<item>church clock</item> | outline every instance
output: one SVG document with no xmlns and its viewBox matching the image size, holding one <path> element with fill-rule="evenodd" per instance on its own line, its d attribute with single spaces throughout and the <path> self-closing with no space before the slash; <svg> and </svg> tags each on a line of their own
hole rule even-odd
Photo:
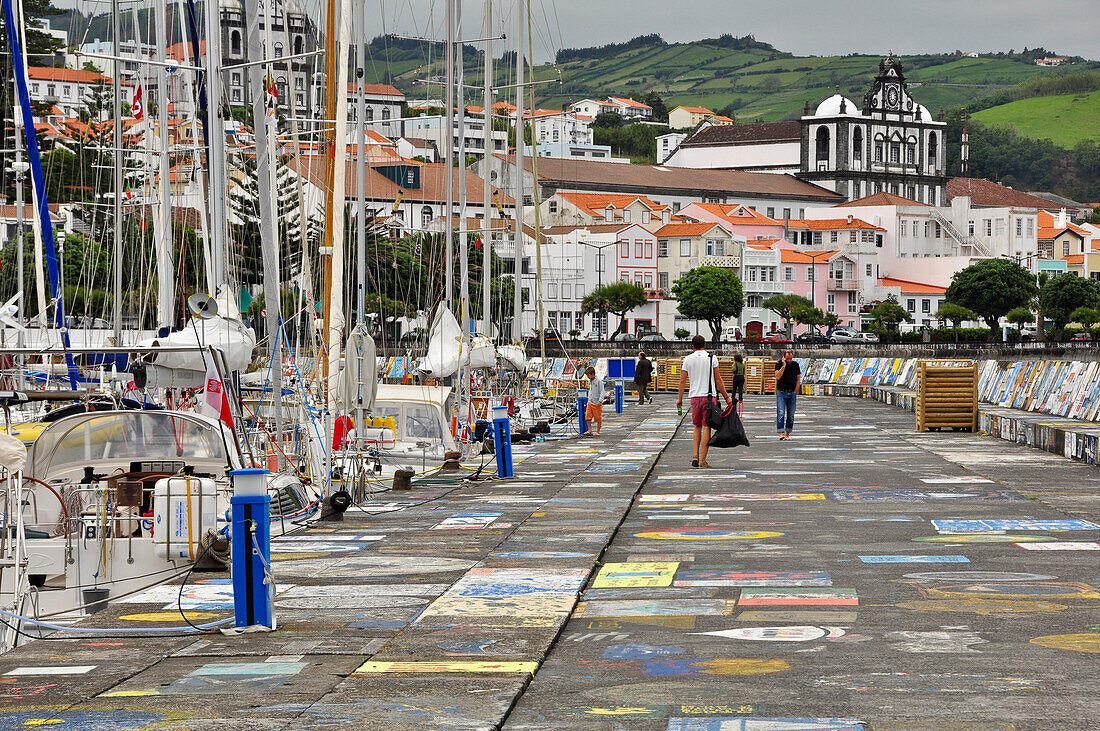
<svg viewBox="0 0 1100 731">
<path fill-rule="evenodd" d="M 892 110 L 897 110 L 899 107 L 900 94 L 898 86 L 895 84 L 890 84 L 886 86 L 885 93 L 885 98 L 886 108 Z"/>
</svg>

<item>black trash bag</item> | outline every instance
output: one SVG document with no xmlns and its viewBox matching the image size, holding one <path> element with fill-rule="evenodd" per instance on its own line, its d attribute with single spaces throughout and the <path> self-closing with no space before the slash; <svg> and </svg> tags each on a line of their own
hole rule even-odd
<svg viewBox="0 0 1100 731">
<path fill-rule="evenodd" d="M 737 401 L 733 400 L 729 406 L 721 413 L 722 423 L 713 433 L 708 443 L 710 447 L 721 448 L 729 448 L 739 446 L 749 446 L 749 442 L 742 422 L 737 413 Z"/>
<path fill-rule="evenodd" d="M 716 398 L 708 396 L 708 399 L 704 407 L 704 423 L 713 430 L 721 428 L 723 421 L 723 411 Z"/>
</svg>

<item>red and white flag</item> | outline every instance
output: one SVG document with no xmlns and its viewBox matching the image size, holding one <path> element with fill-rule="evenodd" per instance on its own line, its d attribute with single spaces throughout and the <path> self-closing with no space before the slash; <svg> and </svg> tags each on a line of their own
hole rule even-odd
<svg viewBox="0 0 1100 731">
<path fill-rule="evenodd" d="M 199 406 L 199 413 L 207 417 L 218 419 L 224 423 L 231 429 L 233 428 L 233 420 L 227 393 L 222 379 L 211 358 L 209 362 L 204 382 L 204 394 Z"/>
<path fill-rule="evenodd" d="M 131 111 L 132 117 L 136 120 L 142 120 L 144 115 L 143 98 L 143 88 L 140 81 L 138 81 L 135 87 L 131 103 Z"/>
</svg>

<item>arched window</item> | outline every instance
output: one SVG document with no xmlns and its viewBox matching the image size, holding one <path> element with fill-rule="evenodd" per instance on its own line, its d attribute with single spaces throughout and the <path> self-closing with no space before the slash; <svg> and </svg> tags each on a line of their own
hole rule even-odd
<svg viewBox="0 0 1100 731">
<path fill-rule="evenodd" d="M 284 51 L 282 43 L 276 43 L 274 46 L 274 58 L 280 58 L 284 55 L 283 51 Z"/>
<path fill-rule="evenodd" d="M 374 117 L 374 113 L 373 108 L 368 106 L 366 109 L 366 121 L 373 121 Z"/>
<path fill-rule="evenodd" d="M 862 127 L 855 127 L 852 136 L 852 156 L 853 160 L 862 160 L 863 136 Z"/>
<path fill-rule="evenodd" d="M 928 139 L 928 163 L 934 166 L 938 164 L 938 135 L 934 132 L 930 132 Z"/>
<path fill-rule="evenodd" d="M 293 46 L 295 55 L 302 54 L 303 52 L 303 45 L 304 43 L 302 35 L 297 35 L 294 39 L 294 44 Z"/>
<path fill-rule="evenodd" d="M 829 131 L 827 127 L 821 125 L 816 134 L 816 160 L 819 162 L 828 161 L 829 155 Z"/>
<path fill-rule="evenodd" d="M 421 226 L 425 228 L 431 223 L 434 217 L 432 207 L 427 205 L 422 207 L 421 218 Z"/>
<path fill-rule="evenodd" d="M 381 114 L 382 120 L 387 120 L 391 118 L 391 110 L 387 107 L 383 107 Z"/>
<path fill-rule="evenodd" d="M 241 55 L 241 35 L 239 31 L 233 30 L 230 35 L 230 51 L 232 55 Z"/>
</svg>

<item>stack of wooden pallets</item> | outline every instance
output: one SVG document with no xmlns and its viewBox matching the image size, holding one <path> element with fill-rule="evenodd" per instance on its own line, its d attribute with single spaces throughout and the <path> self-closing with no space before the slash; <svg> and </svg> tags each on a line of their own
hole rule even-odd
<svg viewBox="0 0 1100 731">
<path fill-rule="evenodd" d="M 915 412 L 917 431 L 949 428 L 959 430 L 976 431 L 978 416 L 978 367 L 974 361 L 966 365 L 943 365 L 922 360 L 919 365 L 918 393 Z"/>
</svg>

